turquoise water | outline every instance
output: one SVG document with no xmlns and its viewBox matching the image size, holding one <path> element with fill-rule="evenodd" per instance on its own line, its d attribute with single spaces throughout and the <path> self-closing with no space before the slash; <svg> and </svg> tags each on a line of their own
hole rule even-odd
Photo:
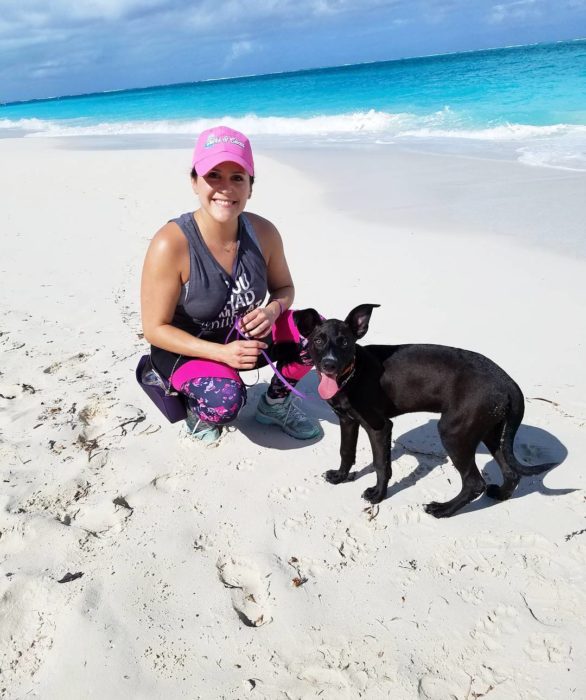
<svg viewBox="0 0 586 700">
<path fill-rule="evenodd" d="M 527 150 L 520 156 L 529 162 L 581 169 L 586 163 L 586 40 L 526 46 L 269 75 L 148 88 L 0 105 L 0 135 L 30 135 L 63 136 L 85 134 L 193 134 L 218 121 L 227 122 L 249 134 L 296 138 L 311 142 L 368 140 L 380 143 L 413 139 L 476 139 L 492 141 L 513 141 Z M 540 148 L 546 141 L 549 149 Z"/>
</svg>

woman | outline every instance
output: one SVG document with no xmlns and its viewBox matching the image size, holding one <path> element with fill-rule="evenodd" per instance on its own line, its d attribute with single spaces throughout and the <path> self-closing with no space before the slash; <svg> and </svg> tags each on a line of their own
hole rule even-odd
<svg viewBox="0 0 586 700">
<path fill-rule="evenodd" d="M 228 127 L 220 126 L 204 131 L 198 138 L 193 155 L 191 177 L 193 190 L 199 198 L 199 208 L 167 223 L 155 235 L 149 247 L 143 268 L 141 302 L 144 336 L 151 345 L 151 361 L 156 371 L 187 397 L 188 414 L 187 427 L 194 437 L 206 443 L 217 442 L 223 426 L 235 419 L 246 400 L 246 390 L 238 372 L 265 366 L 264 350 L 275 360 L 286 384 L 275 374 L 266 393 L 259 401 L 255 417 L 262 423 L 279 425 L 285 432 L 299 439 L 312 439 L 321 433 L 319 424 L 306 416 L 292 402 L 291 387 L 310 370 L 310 363 L 289 309 L 294 299 L 294 288 L 279 233 L 272 223 L 257 215 L 243 212 L 252 191 L 254 168 L 251 146 L 246 136 Z M 268 303 L 262 305 L 268 292 Z"/>
</svg>

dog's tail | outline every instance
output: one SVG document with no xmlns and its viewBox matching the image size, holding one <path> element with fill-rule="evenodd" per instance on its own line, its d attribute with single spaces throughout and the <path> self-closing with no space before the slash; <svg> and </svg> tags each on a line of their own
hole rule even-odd
<svg viewBox="0 0 586 700">
<path fill-rule="evenodd" d="M 522 418 L 522 410 L 518 419 L 516 419 L 509 415 L 504 422 L 500 442 L 503 455 L 507 463 L 511 469 L 521 476 L 534 476 L 545 472 L 559 464 L 555 462 L 545 463 L 529 466 L 519 462 L 514 453 L 513 446 L 514 438 Z"/>
</svg>

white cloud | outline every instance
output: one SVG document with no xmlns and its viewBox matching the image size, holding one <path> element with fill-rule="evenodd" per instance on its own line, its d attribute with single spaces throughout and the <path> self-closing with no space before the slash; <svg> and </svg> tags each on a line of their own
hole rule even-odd
<svg viewBox="0 0 586 700">
<path fill-rule="evenodd" d="M 308 9 L 316 15 L 332 15 L 351 10 L 355 4 L 346 0 L 316 0 L 310 4 Z"/>
<path fill-rule="evenodd" d="M 67 70 L 67 64 L 62 61 L 54 60 L 50 60 L 38 64 L 31 70 L 30 77 L 34 79 L 39 79 L 57 76 L 66 72 Z"/>
<path fill-rule="evenodd" d="M 566 9 L 579 10 L 585 7 L 585 0 L 487 0 L 477 0 L 473 4 L 468 0 L 254 0 L 245 3 L 240 0 L 192 0 L 188 2 L 181 0 L 83 0 L 76 2 L 67 0 L 2 0 L 2 16 L 0 20 L 0 37 L 19 31 L 89 25 L 97 23 L 132 22 L 153 18 L 171 19 L 178 29 L 185 25 L 204 31 L 213 26 L 217 31 L 254 30 L 258 23 L 279 22 L 297 22 L 301 24 L 325 17 L 338 18 L 354 14 L 368 18 L 371 12 L 373 22 L 377 21 L 377 12 L 388 15 L 396 10 L 397 16 L 425 19 L 436 23 L 462 12 L 476 15 L 480 23 L 482 15 L 492 23 L 539 14 L 560 12 Z"/>
<path fill-rule="evenodd" d="M 249 40 L 241 40 L 233 43 L 231 47 L 227 62 L 230 63 L 238 59 L 251 53 L 259 48 L 255 43 Z"/>
<path fill-rule="evenodd" d="M 0 39 L 30 32 L 44 32 L 49 42 L 51 31 L 73 28 L 77 31 L 82 31 L 102 25 L 116 32 L 121 32 L 126 24 L 143 22 L 150 25 L 156 22 L 180 32 L 185 28 L 190 28 L 198 34 L 210 31 L 216 36 L 232 32 L 255 31 L 259 26 L 268 28 L 272 22 L 279 26 L 289 22 L 294 26 L 303 25 L 325 17 L 341 19 L 352 14 L 368 17 L 370 12 L 383 11 L 389 12 L 395 7 L 404 9 L 403 14 L 409 15 L 411 4 L 408 0 L 256 0 L 244 3 L 240 0 L 192 0 L 187 3 L 183 0 L 84 0 L 76 2 L 68 0 L 2 0 L 2 15 L 0 19 Z"/>
<path fill-rule="evenodd" d="M 451 16 L 457 15 L 468 9 L 470 4 L 464 0 L 421 0 L 418 4 L 420 8 L 422 18 L 431 24 L 439 24 L 451 18 Z M 405 14 L 409 14 L 407 11 Z"/>
<path fill-rule="evenodd" d="M 297 7 L 301 6 L 305 14 L 317 16 L 327 15 L 331 16 L 336 15 L 340 15 L 353 12 L 366 14 L 379 8 L 389 8 L 402 5 L 408 6 L 408 3 L 403 0 L 364 0 L 361 2 L 354 0 L 305 0 L 305 2 L 297 3 Z"/>
<path fill-rule="evenodd" d="M 511 2 L 500 3 L 492 6 L 491 11 L 488 18 L 489 22 L 498 24 L 510 20 L 522 20 L 541 16 L 543 13 L 543 4 L 542 0 L 514 0 Z"/>
<path fill-rule="evenodd" d="M 119 20 L 137 13 L 150 14 L 158 10 L 163 10 L 170 5 L 176 4 L 167 0 L 84 0 L 80 2 L 72 2 L 68 0 L 53 0 L 49 3 L 44 0 L 21 0 L 17 3 L 12 0 L 8 0 L 8 15 L 12 17 L 14 21 L 19 21 L 25 24 L 32 23 L 37 26 L 41 24 L 52 25 L 61 22 L 92 20 L 100 19 L 107 20 Z"/>
</svg>

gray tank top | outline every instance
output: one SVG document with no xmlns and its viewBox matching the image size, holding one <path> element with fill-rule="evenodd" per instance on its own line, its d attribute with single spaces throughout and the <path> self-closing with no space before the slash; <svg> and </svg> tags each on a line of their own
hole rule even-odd
<svg viewBox="0 0 586 700">
<path fill-rule="evenodd" d="M 232 275 L 228 275 L 212 254 L 203 239 L 192 214 L 188 212 L 173 220 L 181 229 L 188 240 L 190 259 L 189 281 L 183 285 L 179 301 L 171 324 L 203 339 L 219 342 L 223 342 L 237 319 L 263 303 L 267 293 L 267 270 L 265 261 L 252 225 L 245 214 L 240 215 L 238 223 L 238 248 Z"/>
</svg>

